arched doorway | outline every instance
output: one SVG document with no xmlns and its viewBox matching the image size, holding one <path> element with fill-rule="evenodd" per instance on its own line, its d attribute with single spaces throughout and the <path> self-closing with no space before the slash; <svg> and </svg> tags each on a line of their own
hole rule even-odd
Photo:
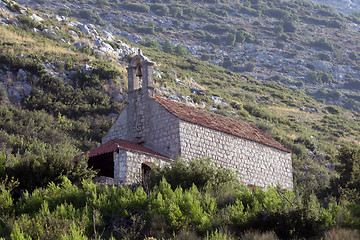
<svg viewBox="0 0 360 240">
<path fill-rule="evenodd" d="M 141 170 L 143 179 L 145 180 L 149 178 L 153 167 L 154 167 L 154 164 L 150 162 L 145 162 L 141 164 Z"/>
</svg>

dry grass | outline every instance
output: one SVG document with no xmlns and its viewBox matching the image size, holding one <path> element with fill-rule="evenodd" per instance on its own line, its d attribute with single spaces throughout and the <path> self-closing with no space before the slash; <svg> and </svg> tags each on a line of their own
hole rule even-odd
<svg viewBox="0 0 360 240">
<path fill-rule="evenodd" d="M 360 235 L 358 230 L 347 229 L 341 228 L 333 228 L 332 230 L 328 231 L 325 235 L 325 236 L 324 240 L 356 240 L 360 239 Z"/>
<path fill-rule="evenodd" d="M 35 53 L 37 54 L 48 53 L 65 54 L 74 55 L 76 54 L 72 51 L 63 47 L 57 46 L 40 38 L 35 38 L 26 33 L 18 32 L 11 30 L 4 26 L 0 26 L 0 45 L 5 45 L 5 47 L 0 47 L 1 51 L 4 52 L 16 54 L 22 53 L 23 54 L 29 54 Z"/>
<path fill-rule="evenodd" d="M 355 140 L 355 136 L 351 137 L 344 137 L 340 138 L 340 140 L 345 142 L 354 143 L 358 145 L 360 145 L 360 141 L 356 139 Z"/>
<path fill-rule="evenodd" d="M 263 233 L 255 231 L 250 231 L 245 233 L 244 233 L 242 237 L 239 239 L 244 240 L 278 240 L 278 238 L 274 232 L 267 232 Z"/>
</svg>

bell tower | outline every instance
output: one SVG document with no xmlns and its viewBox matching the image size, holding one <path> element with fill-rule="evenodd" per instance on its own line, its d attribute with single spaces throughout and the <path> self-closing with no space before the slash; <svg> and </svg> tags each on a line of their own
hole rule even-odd
<svg viewBox="0 0 360 240">
<path fill-rule="evenodd" d="M 130 62 L 127 68 L 128 74 L 128 97 L 127 118 L 131 141 L 138 143 L 145 143 L 146 129 L 148 122 L 150 107 L 150 98 L 154 97 L 153 74 L 153 68 L 154 62 L 149 61 L 146 57 L 143 56 L 141 51 L 142 50 L 138 49 L 138 53 Z"/>
</svg>

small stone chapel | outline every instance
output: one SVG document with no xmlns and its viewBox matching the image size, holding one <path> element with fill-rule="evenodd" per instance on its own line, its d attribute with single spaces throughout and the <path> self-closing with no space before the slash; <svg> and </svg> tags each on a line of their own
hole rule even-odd
<svg viewBox="0 0 360 240">
<path fill-rule="evenodd" d="M 210 157 L 215 166 L 221 166 L 232 170 L 237 173 L 241 181 L 246 185 L 266 188 L 270 185 L 275 186 L 279 185 L 285 189 L 293 189 L 292 162 L 291 153 L 278 142 L 251 124 L 223 116 L 155 95 L 153 83 L 153 68 L 154 64 L 141 54 L 140 49 L 138 54 L 132 59 L 127 69 L 128 73 L 128 104 L 120 114 L 113 126 L 102 139 L 102 145 L 89 151 L 89 165 L 100 170 L 99 175 L 112 178 L 126 184 L 130 184 L 139 181 L 143 175 L 148 173 L 153 166 L 161 167 L 174 161 L 180 156 L 189 161 L 195 158 Z"/>
</svg>

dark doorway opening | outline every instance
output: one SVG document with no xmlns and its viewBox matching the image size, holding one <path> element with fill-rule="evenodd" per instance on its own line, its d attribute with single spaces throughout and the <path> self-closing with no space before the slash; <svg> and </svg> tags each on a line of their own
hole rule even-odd
<svg viewBox="0 0 360 240">
<path fill-rule="evenodd" d="M 148 179 L 150 176 L 153 165 L 153 163 L 149 162 L 146 162 L 142 163 L 141 167 L 143 178 L 144 179 Z"/>
<path fill-rule="evenodd" d="M 91 167 L 96 170 L 99 170 L 98 175 L 99 176 L 104 176 L 114 178 L 114 165 L 113 152 L 109 153 L 93 157 L 89 158 L 88 162 L 88 166 Z"/>
</svg>

